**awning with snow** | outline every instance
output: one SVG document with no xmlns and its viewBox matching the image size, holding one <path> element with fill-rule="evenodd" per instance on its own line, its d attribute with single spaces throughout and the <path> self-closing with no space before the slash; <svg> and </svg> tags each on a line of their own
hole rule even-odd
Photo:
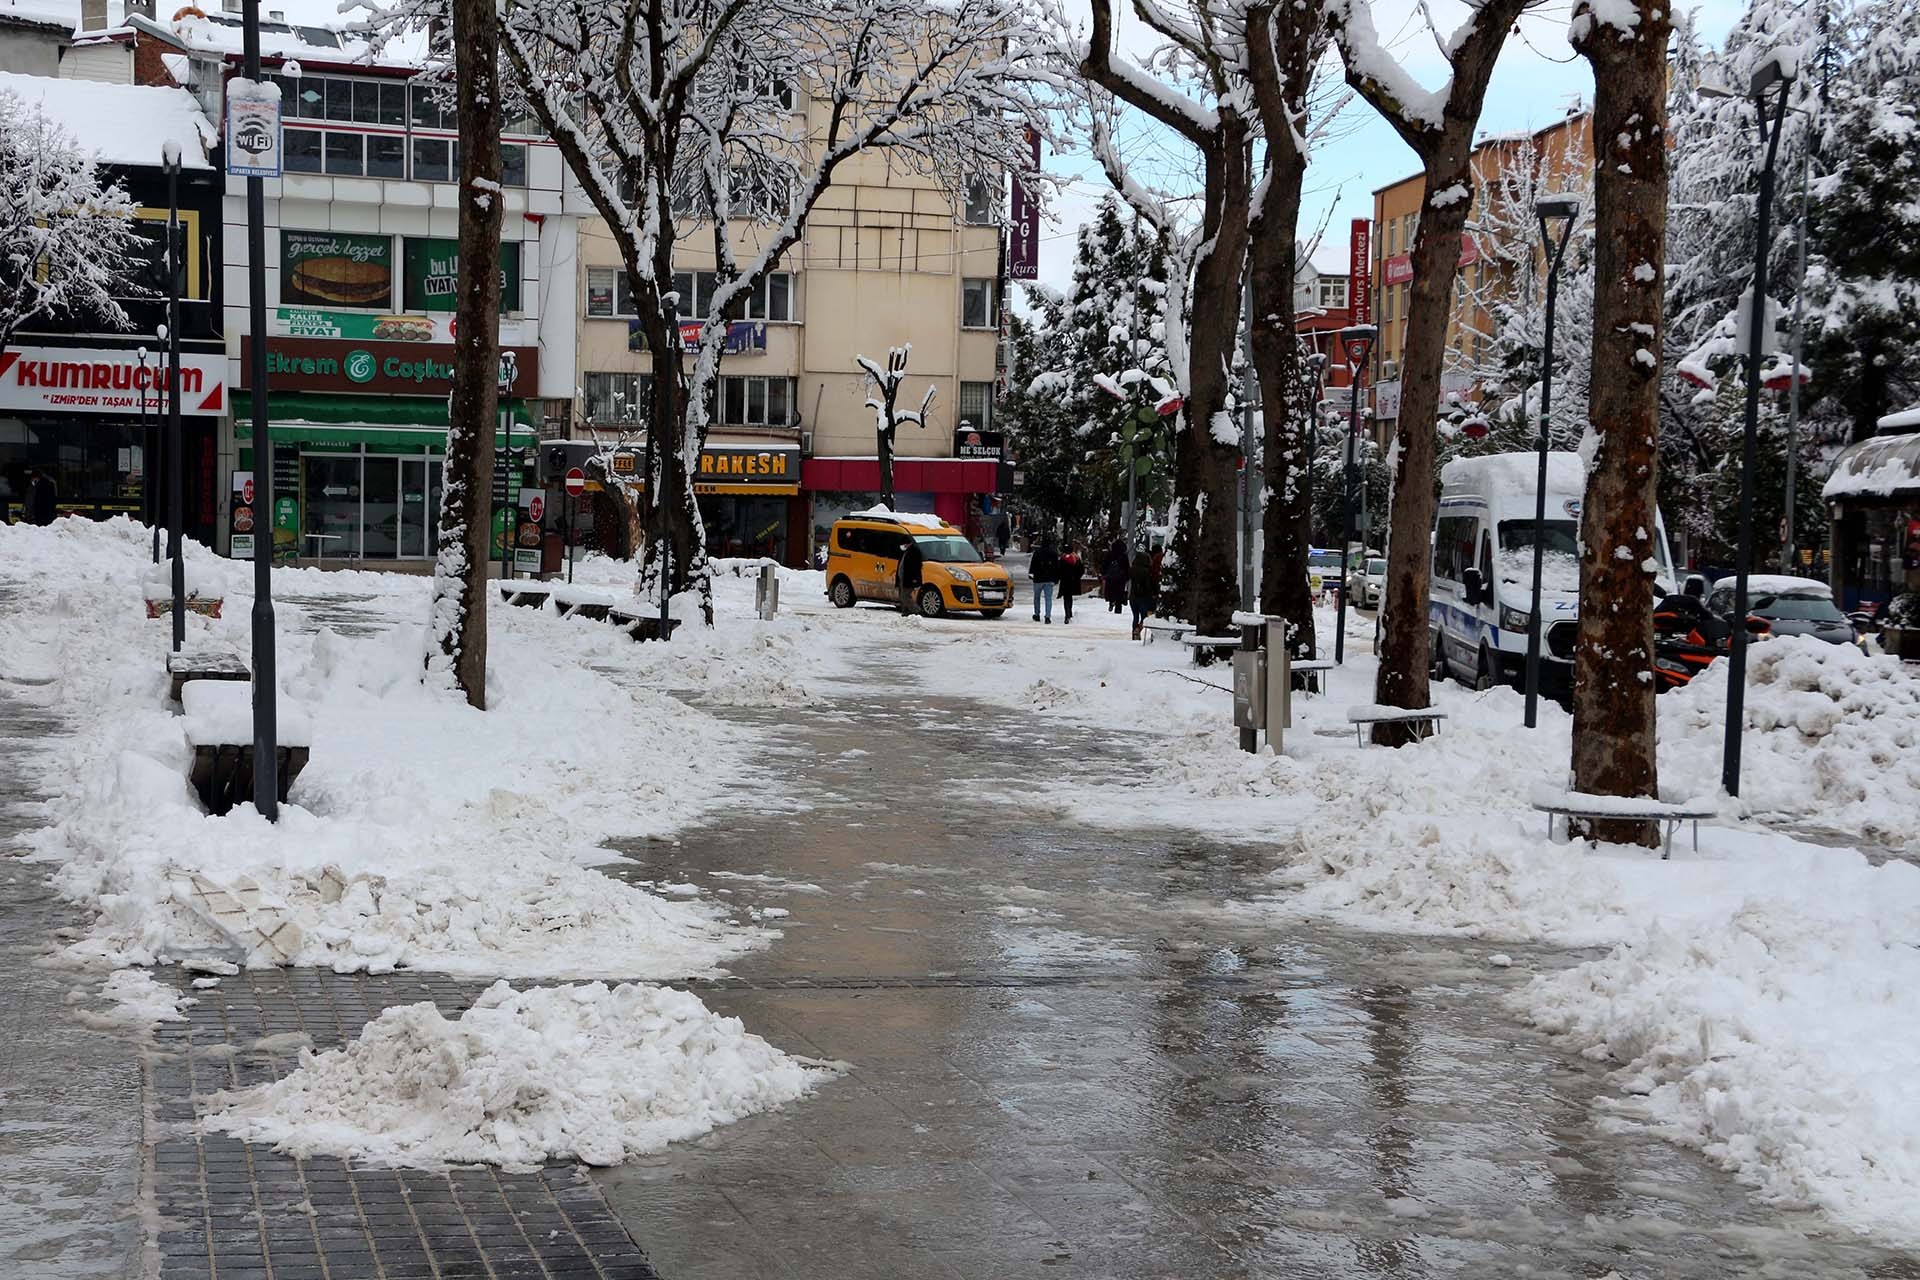
<svg viewBox="0 0 1920 1280">
<path fill-rule="evenodd" d="M 1832 472 L 1823 489 L 1823 498 L 1829 502 L 1843 499 L 1866 500 L 1920 497 L 1920 433 L 1876 436 L 1848 447 L 1836 457 Z"/>
</svg>

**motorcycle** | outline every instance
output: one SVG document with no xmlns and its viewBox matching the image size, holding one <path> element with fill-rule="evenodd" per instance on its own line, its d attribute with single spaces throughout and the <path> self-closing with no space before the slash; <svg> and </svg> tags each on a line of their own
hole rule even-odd
<svg viewBox="0 0 1920 1280">
<path fill-rule="evenodd" d="M 1728 620 L 1714 615 L 1696 594 L 1682 593 L 1667 596 L 1656 605 L 1653 617 L 1655 632 L 1654 671 L 1657 691 L 1662 692 L 1686 686 L 1716 659 L 1729 655 L 1733 630 Z M 1751 639 L 1769 635 L 1771 626 L 1765 618 L 1749 614 L 1745 624 Z"/>
</svg>

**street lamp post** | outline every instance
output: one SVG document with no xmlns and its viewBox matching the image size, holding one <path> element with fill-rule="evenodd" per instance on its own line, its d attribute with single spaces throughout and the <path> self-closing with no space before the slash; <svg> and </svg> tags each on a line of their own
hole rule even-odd
<svg viewBox="0 0 1920 1280">
<path fill-rule="evenodd" d="M 162 147 L 162 167 L 167 176 L 169 205 L 166 256 L 168 312 L 167 326 L 168 410 L 166 431 L 168 552 L 170 560 L 172 648 L 176 653 L 183 647 L 185 630 L 185 581 L 181 527 L 183 515 L 183 443 L 181 438 L 179 316 L 182 257 L 179 240 L 178 179 L 181 166 L 181 150 L 178 141 L 168 140 Z"/>
<path fill-rule="evenodd" d="M 1756 214 L 1756 251 L 1749 323 L 1739 522 L 1723 765 L 1723 787 L 1729 796 L 1739 795 L 1747 642 L 1748 582 L 1752 557 L 1753 479 L 1756 464 L 1761 367 L 1768 320 L 1767 269 L 1775 163 L 1794 72 L 1776 53 L 1755 70 L 1748 88 L 1765 152 L 1760 174 Z M 1775 95 L 1770 109 L 1766 98 Z"/>
<path fill-rule="evenodd" d="M 1373 325 L 1354 325 L 1339 330 L 1350 373 L 1350 411 L 1343 466 L 1342 507 L 1342 540 L 1339 569 L 1340 576 L 1335 639 L 1335 664 L 1344 662 L 1344 636 L 1348 591 L 1346 579 L 1346 560 L 1353 538 L 1354 458 L 1359 427 L 1360 391 L 1364 367 L 1377 331 Z"/>
<path fill-rule="evenodd" d="M 139 369 L 136 378 L 136 391 L 138 398 L 141 447 L 142 505 L 143 517 L 150 530 L 152 563 L 158 565 L 160 557 L 159 501 L 156 483 L 159 451 L 147 413 L 146 396 L 151 383 L 148 368 L 149 350 L 143 344 L 135 351 Z"/>
<path fill-rule="evenodd" d="M 1525 673 L 1524 725 L 1529 729 L 1537 725 L 1541 636 L 1542 585 L 1553 356 L 1553 340 L 1558 273 L 1580 208 L 1579 200 L 1564 195 L 1538 200 L 1535 207 L 1547 264 L 1545 322 L 1541 374 L 1541 390 L 1537 446 L 1538 462 L 1533 544 L 1533 571 Z M 1551 224 L 1560 223 L 1556 240 Z"/>
<path fill-rule="evenodd" d="M 1781 573 L 1794 574 L 1797 557 L 1795 522 L 1796 518 L 1797 457 L 1798 452 L 1804 334 L 1805 279 L 1807 270 L 1809 193 L 1813 148 L 1807 144 L 1803 158 L 1797 226 L 1797 279 L 1794 298 L 1792 359 L 1787 442 Z"/>
<path fill-rule="evenodd" d="M 269 437 L 264 206 L 264 177 L 251 173 L 246 180 L 250 349 L 250 400 L 253 452 L 254 513 L 253 536 L 254 601 L 251 615 L 253 668 L 253 797 L 256 811 L 269 822 L 277 821 L 278 782 L 277 737 L 277 662 L 271 580 L 275 528 L 272 442 Z M 259 0 L 243 0 L 243 75 L 255 85 L 261 82 Z"/>
<path fill-rule="evenodd" d="M 1307 459 L 1303 472 L 1303 508 L 1306 512 L 1308 545 L 1312 545 L 1313 507 L 1313 475 L 1318 446 L 1318 432 L 1326 374 L 1330 361 L 1327 353 L 1316 351 L 1306 357 L 1307 366 L 1314 380 L 1314 395 L 1308 425 L 1309 434 Z"/>
</svg>

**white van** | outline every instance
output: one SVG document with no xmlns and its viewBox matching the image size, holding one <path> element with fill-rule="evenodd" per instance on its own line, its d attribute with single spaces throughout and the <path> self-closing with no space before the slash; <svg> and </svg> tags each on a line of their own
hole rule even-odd
<svg viewBox="0 0 1920 1280">
<path fill-rule="evenodd" d="M 1444 467 L 1434 531 L 1430 615 L 1435 676 L 1449 675 L 1484 689 L 1496 681 L 1523 682 L 1531 604 L 1537 453 L 1511 453 L 1455 460 Z M 1542 582 L 1541 688 L 1558 692 L 1570 687 L 1572 658 L 1577 636 L 1579 581 L 1578 538 L 1585 483 L 1584 466 L 1578 453 L 1558 452 L 1548 454 Z M 1655 601 L 1674 590 L 1676 581 L 1663 519 L 1656 510 L 1649 553 L 1656 563 Z"/>
</svg>

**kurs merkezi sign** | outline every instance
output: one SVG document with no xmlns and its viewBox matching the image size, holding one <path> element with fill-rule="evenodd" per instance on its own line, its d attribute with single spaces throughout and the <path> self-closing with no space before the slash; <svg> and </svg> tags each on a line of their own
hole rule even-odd
<svg viewBox="0 0 1920 1280">
<path fill-rule="evenodd" d="M 163 350 L 150 350 L 143 368 L 135 350 L 22 346 L 0 353 L 0 410 L 106 413 L 117 414 L 162 413 L 167 410 L 170 373 Z M 180 412 L 187 415 L 218 415 L 226 412 L 226 356 L 219 354 L 181 353 Z"/>
</svg>

